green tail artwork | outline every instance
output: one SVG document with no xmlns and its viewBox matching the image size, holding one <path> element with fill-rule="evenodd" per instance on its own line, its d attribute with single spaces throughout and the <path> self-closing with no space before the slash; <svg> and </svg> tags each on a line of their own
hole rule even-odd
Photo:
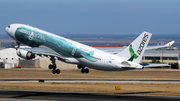
<svg viewBox="0 0 180 101">
<path fill-rule="evenodd" d="M 131 57 L 127 60 L 129 61 L 133 61 L 133 59 L 137 59 L 138 57 L 135 53 L 132 47 L 132 45 L 130 45 L 129 50 L 129 51 L 131 55 Z"/>
</svg>

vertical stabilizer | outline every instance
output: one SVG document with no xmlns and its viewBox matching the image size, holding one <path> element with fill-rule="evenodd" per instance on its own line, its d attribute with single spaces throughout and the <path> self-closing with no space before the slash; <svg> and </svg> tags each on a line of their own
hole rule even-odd
<svg viewBox="0 0 180 101">
<path fill-rule="evenodd" d="M 146 48 L 152 35 L 153 34 L 146 32 L 144 32 L 136 38 L 132 43 L 121 52 L 117 54 L 117 56 L 126 58 L 128 60 L 126 61 L 130 61 L 134 62 L 139 63 L 142 58 L 142 54 L 143 55 Z"/>
</svg>

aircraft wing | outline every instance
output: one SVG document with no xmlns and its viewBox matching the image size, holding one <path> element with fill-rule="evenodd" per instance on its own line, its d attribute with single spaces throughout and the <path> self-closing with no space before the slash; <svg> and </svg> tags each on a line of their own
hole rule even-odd
<svg viewBox="0 0 180 101">
<path fill-rule="evenodd" d="M 146 68 L 159 67 L 170 67 L 171 65 L 160 63 L 142 63 L 141 65 Z"/>
<path fill-rule="evenodd" d="M 94 47 L 100 50 L 102 50 L 109 53 L 116 54 L 120 52 L 126 48 L 126 46 L 124 47 Z M 164 45 L 159 45 L 147 46 L 146 49 L 147 50 L 155 49 L 167 47 L 169 47 L 176 41 L 172 41 Z"/>
<path fill-rule="evenodd" d="M 47 56 L 52 57 L 56 57 L 61 60 L 66 60 L 66 58 L 64 58 L 64 57 L 53 50 L 45 46 L 39 46 L 41 47 L 27 48 L 19 48 L 17 49 L 28 51 L 36 55 L 37 56 L 38 55 L 40 56 L 44 56 L 49 57 Z"/>
</svg>

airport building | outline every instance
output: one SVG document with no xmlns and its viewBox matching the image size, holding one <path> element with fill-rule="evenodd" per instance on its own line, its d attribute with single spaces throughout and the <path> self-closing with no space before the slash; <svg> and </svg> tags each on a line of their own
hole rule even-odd
<svg viewBox="0 0 180 101">
<path fill-rule="evenodd" d="M 11 48 L 7 48 L 5 49 L 1 49 L 0 52 L 0 68 L 6 68 L 4 67 L 8 68 L 17 66 L 19 64 L 18 59 L 18 55 L 17 57 L 15 49 Z"/>
<path fill-rule="evenodd" d="M 179 63 L 180 53 L 180 49 L 159 49 L 157 50 L 149 50 L 145 51 L 145 52 L 142 58 L 142 62 L 146 62 L 147 63 L 152 62 L 153 59 L 158 60 L 162 63 Z"/>
<path fill-rule="evenodd" d="M 28 61 L 30 60 L 26 60 L 18 57 L 16 53 L 16 49 L 12 48 L 7 48 L 0 50 L 0 68 L 4 68 L 8 69 L 18 66 L 26 66 L 28 68 L 33 68 L 38 67 L 38 59 L 36 58 L 32 60 Z"/>
<path fill-rule="evenodd" d="M 48 69 L 48 65 L 52 63 L 51 62 L 49 58 L 45 57 L 36 57 L 35 59 L 31 60 L 26 60 L 18 57 L 14 48 L 0 48 L 0 68 L 13 68 L 17 66 L 21 66 L 23 68 L 39 68 Z M 141 62 L 144 63 L 148 63 L 155 59 L 156 60 L 162 63 L 175 64 L 180 64 L 180 48 L 174 47 L 169 47 L 171 48 L 166 48 L 154 50 L 149 50 L 145 51 L 145 52 L 142 58 Z M 56 61 L 57 68 L 64 69 L 78 69 L 77 66 L 77 65 L 72 64 L 68 64 L 57 60 Z M 174 68 L 179 69 L 180 66 L 179 65 Z M 117 52 L 112 52 L 115 53 Z"/>
<path fill-rule="evenodd" d="M 144 54 L 143 55 L 141 62 L 144 63 L 148 63 L 155 62 L 160 63 L 158 62 L 162 63 L 165 63 L 171 65 L 171 68 L 176 69 L 180 69 L 179 66 L 180 68 L 180 48 L 178 47 L 172 47 L 168 48 L 164 48 L 153 50 L 146 50 Z"/>
</svg>

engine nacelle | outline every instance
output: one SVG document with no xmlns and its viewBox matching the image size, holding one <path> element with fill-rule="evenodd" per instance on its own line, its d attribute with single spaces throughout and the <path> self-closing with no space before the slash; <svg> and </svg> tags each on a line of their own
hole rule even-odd
<svg viewBox="0 0 180 101">
<path fill-rule="evenodd" d="M 16 52 L 19 57 L 26 59 L 29 59 L 27 60 L 35 58 L 35 55 L 31 52 L 25 50 L 17 49 Z"/>
</svg>

